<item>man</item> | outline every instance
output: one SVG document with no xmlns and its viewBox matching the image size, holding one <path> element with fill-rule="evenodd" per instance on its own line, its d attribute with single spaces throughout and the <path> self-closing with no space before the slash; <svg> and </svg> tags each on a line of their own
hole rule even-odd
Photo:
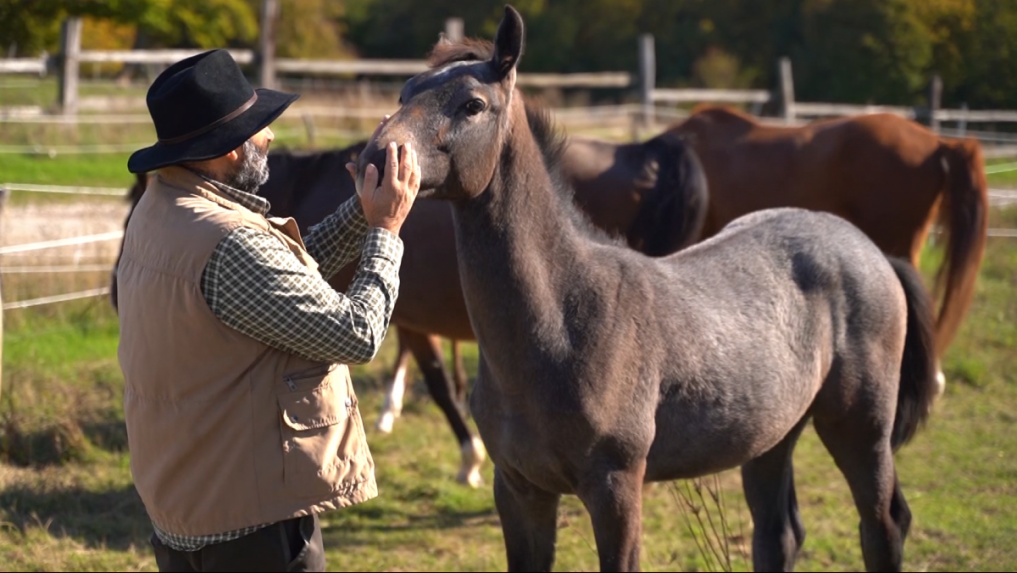
<svg viewBox="0 0 1017 573">
<path fill-rule="evenodd" d="M 148 91 L 147 102 L 159 142 L 130 156 L 130 172 L 158 171 L 130 218 L 117 275 L 121 335 L 118 355 L 125 378 L 124 407 L 134 481 L 154 528 L 152 544 L 160 571 L 210 571 L 325 570 L 318 513 L 369 500 L 377 495 L 374 469 L 346 364 L 370 362 L 384 339 L 398 291 L 398 270 L 404 248 L 397 234 L 419 190 L 420 172 L 410 145 L 389 148 L 384 180 L 378 187 L 378 170 L 370 166 L 358 194 L 301 238 L 292 219 L 265 218 L 270 205 L 255 192 L 268 179 L 266 155 L 273 136 L 269 126 L 298 96 L 265 89 L 253 90 L 227 51 L 215 50 L 181 61 L 161 73 Z M 345 295 L 334 290 L 325 281 L 359 254 L 357 274 Z"/>
</svg>

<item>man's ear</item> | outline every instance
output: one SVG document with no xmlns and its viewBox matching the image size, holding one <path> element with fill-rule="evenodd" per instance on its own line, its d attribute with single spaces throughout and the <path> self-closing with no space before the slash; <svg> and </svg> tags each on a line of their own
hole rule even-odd
<svg viewBox="0 0 1017 573">
<path fill-rule="evenodd" d="M 510 5 L 506 5 L 504 15 L 495 36 L 493 62 L 501 78 L 505 78 L 517 65 L 523 51 L 524 43 L 524 25 L 521 15 Z"/>
</svg>

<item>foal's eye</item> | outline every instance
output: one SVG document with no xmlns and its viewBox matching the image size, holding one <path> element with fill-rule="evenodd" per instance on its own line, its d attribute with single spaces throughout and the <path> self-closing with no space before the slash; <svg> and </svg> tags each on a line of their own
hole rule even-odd
<svg viewBox="0 0 1017 573">
<path fill-rule="evenodd" d="M 478 114 L 486 109 L 486 104 L 483 100 L 479 99 L 473 99 L 467 102 L 464 106 L 466 110 L 469 115 L 474 115 Z"/>
</svg>

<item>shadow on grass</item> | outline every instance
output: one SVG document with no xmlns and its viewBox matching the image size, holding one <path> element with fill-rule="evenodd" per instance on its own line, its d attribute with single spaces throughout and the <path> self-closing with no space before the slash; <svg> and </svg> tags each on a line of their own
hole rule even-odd
<svg viewBox="0 0 1017 573">
<path fill-rule="evenodd" d="M 56 491 L 43 491 L 16 486 L 6 488 L 0 495 L 0 514 L 6 522 L 23 532 L 34 527 L 43 527 L 51 536 L 72 538 L 91 548 L 106 548 L 118 550 L 147 546 L 152 529 L 140 497 L 133 486 L 99 492 L 78 488 L 61 489 Z"/>
<path fill-rule="evenodd" d="M 493 528 L 500 532 L 500 522 L 495 510 L 483 511 L 451 512 L 445 511 L 426 514 L 398 509 L 387 506 L 381 511 L 368 510 L 369 501 L 362 510 L 351 508 L 331 512 L 322 524 L 322 534 L 326 547 L 376 547 L 383 548 L 389 545 L 393 547 L 400 545 L 407 539 L 426 532 L 440 532 L 469 528 Z M 350 512 L 358 515 L 339 515 L 344 512 Z"/>
<path fill-rule="evenodd" d="M 94 460 L 99 451 L 119 453 L 127 450 L 128 445 L 126 428 L 123 422 L 118 420 L 78 423 L 72 420 L 67 420 L 44 429 L 25 433 L 16 419 L 7 418 L 2 421 L 3 433 L 0 437 L 0 460 L 22 467 L 42 468 L 76 462 L 85 462 Z"/>
</svg>

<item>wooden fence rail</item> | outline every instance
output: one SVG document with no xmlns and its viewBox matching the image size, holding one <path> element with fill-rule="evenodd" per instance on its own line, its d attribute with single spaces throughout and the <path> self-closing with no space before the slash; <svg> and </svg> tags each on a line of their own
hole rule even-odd
<svg viewBox="0 0 1017 573">
<path fill-rule="evenodd" d="M 45 54 L 37 58 L 18 58 L 0 59 L 0 73 L 15 74 L 13 73 L 26 74 L 36 74 L 40 76 L 45 76 L 48 69 L 49 56 Z"/>
<path fill-rule="evenodd" d="M 673 103 L 690 103 L 705 102 L 728 103 L 754 103 L 763 104 L 768 103 L 774 99 L 773 93 L 765 90 L 730 90 L 708 89 L 654 89 L 651 93 L 651 98 L 654 102 Z"/>
</svg>

